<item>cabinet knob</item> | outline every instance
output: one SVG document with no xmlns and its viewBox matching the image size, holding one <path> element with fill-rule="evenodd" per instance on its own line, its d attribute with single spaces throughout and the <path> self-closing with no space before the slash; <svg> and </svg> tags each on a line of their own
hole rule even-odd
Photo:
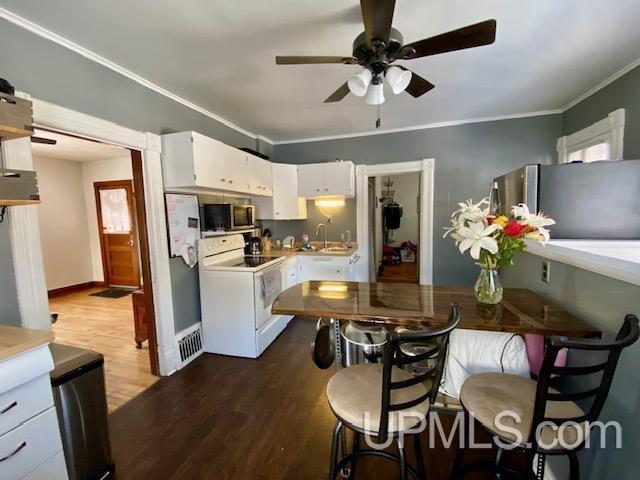
<svg viewBox="0 0 640 480">
<path fill-rule="evenodd" d="M 221 182 L 225 182 L 226 181 L 225 178 L 221 178 L 221 180 L 220 178 Z"/>
<path fill-rule="evenodd" d="M 229 180 L 228 183 L 233 183 L 233 180 Z"/>
<path fill-rule="evenodd" d="M 330 189 L 326 188 L 325 187 L 325 191 L 328 191 Z"/>
<path fill-rule="evenodd" d="M 319 190 L 321 189 L 316 189 L 317 192 L 321 191 Z"/>
</svg>

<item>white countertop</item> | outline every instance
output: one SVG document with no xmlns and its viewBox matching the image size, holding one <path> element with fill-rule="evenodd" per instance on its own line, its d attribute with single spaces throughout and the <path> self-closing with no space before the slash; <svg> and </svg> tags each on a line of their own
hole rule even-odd
<svg viewBox="0 0 640 480">
<path fill-rule="evenodd" d="M 559 240 L 550 240 L 545 247 L 534 241 L 527 241 L 527 252 L 536 255 L 567 264 L 640 286 L 640 241 L 632 240 Z"/>
</svg>

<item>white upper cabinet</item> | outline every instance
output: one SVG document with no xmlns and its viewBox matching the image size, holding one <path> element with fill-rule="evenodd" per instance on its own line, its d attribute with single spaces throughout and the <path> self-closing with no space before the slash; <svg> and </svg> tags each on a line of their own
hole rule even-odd
<svg viewBox="0 0 640 480">
<path fill-rule="evenodd" d="M 355 197 L 355 171 L 353 163 L 349 161 L 339 161 L 314 164 L 298 165 L 298 195 L 309 198 L 312 197 L 334 195 L 339 195 L 347 197 Z"/>
<path fill-rule="evenodd" d="M 253 202 L 256 206 L 256 217 L 259 219 L 270 220 L 286 220 L 307 219 L 306 200 L 298 196 L 298 182 L 297 169 L 296 165 L 272 163 L 271 167 L 273 186 L 273 196 L 261 198 L 259 197 L 253 198 Z"/>
<path fill-rule="evenodd" d="M 246 153 L 247 161 L 247 166 L 249 174 L 249 193 L 254 195 L 271 196 L 273 192 L 272 163 L 261 158 Z"/>
<path fill-rule="evenodd" d="M 323 164 L 307 164 L 298 166 L 298 195 L 302 197 L 312 197 L 322 195 L 323 187 Z"/>
<path fill-rule="evenodd" d="M 271 195 L 271 166 L 270 162 L 195 132 L 189 131 L 162 135 L 162 150 L 164 185 L 168 189 L 177 188 L 198 191 L 211 190 L 260 195 Z"/>
</svg>

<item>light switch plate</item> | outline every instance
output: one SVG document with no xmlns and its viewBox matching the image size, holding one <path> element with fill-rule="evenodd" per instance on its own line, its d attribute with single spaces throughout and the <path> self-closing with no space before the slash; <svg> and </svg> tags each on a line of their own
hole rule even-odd
<svg viewBox="0 0 640 480">
<path fill-rule="evenodd" d="M 543 261 L 542 266 L 542 281 L 546 283 L 550 283 L 550 264 L 551 262 L 547 260 L 548 261 Z"/>
</svg>

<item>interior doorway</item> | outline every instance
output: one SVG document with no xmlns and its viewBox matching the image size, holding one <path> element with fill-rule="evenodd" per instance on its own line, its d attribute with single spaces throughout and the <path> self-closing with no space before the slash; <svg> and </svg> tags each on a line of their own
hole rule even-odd
<svg viewBox="0 0 640 480">
<path fill-rule="evenodd" d="M 157 380 L 158 364 L 147 228 L 141 152 L 49 130 L 37 129 L 31 148 L 34 166 L 38 176 L 41 200 L 38 207 L 42 252 L 50 309 L 57 319 L 53 325 L 57 343 L 93 350 L 104 354 L 108 406 L 111 411 L 136 396 Z"/>
<path fill-rule="evenodd" d="M 117 180 L 111 181 L 94 182 L 94 188 L 104 276 L 107 287 L 120 287 L 137 288 L 141 287 L 140 268 L 140 262 L 138 246 L 137 224 L 135 214 L 135 202 L 133 184 L 132 180 Z"/>
<path fill-rule="evenodd" d="M 408 283 L 415 284 L 419 283 L 418 268 L 420 225 L 419 207 L 420 203 L 420 172 L 413 172 L 396 175 L 389 175 L 369 177 L 369 186 L 370 196 L 373 200 L 372 209 L 370 216 L 373 220 L 372 236 L 370 258 L 372 273 L 371 278 L 378 282 Z"/>
<path fill-rule="evenodd" d="M 415 197 L 417 216 L 417 239 L 411 243 L 415 244 L 415 262 L 413 266 L 416 270 L 418 283 L 422 285 L 433 285 L 433 227 L 434 179 L 434 159 L 423 159 L 425 160 L 369 165 L 360 165 L 356 166 L 357 210 L 357 228 L 358 250 L 363 259 L 358 274 L 358 281 L 374 282 L 378 281 L 378 267 L 382 262 L 381 256 L 384 251 L 385 238 L 383 229 L 381 207 L 374 215 L 372 205 L 380 206 L 383 195 L 383 178 L 408 174 L 418 175 L 413 177 L 418 183 L 418 193 Z M 413 274 L 400 271 L 397 276 L 404 281 L 415 281 Z M 403 241 L 397 246 L 391 247 L 401 249 Z M 400 252 L 389 252 L 392 256 Z M 412 269 L 409 264 L 405 269 Z M 398 230 L 392 228 L 386 230 Z M 375 234 L 381 232 L 380 236 Z M 413 262 L 403 262 L 408 264 Z"/>
</svg>

